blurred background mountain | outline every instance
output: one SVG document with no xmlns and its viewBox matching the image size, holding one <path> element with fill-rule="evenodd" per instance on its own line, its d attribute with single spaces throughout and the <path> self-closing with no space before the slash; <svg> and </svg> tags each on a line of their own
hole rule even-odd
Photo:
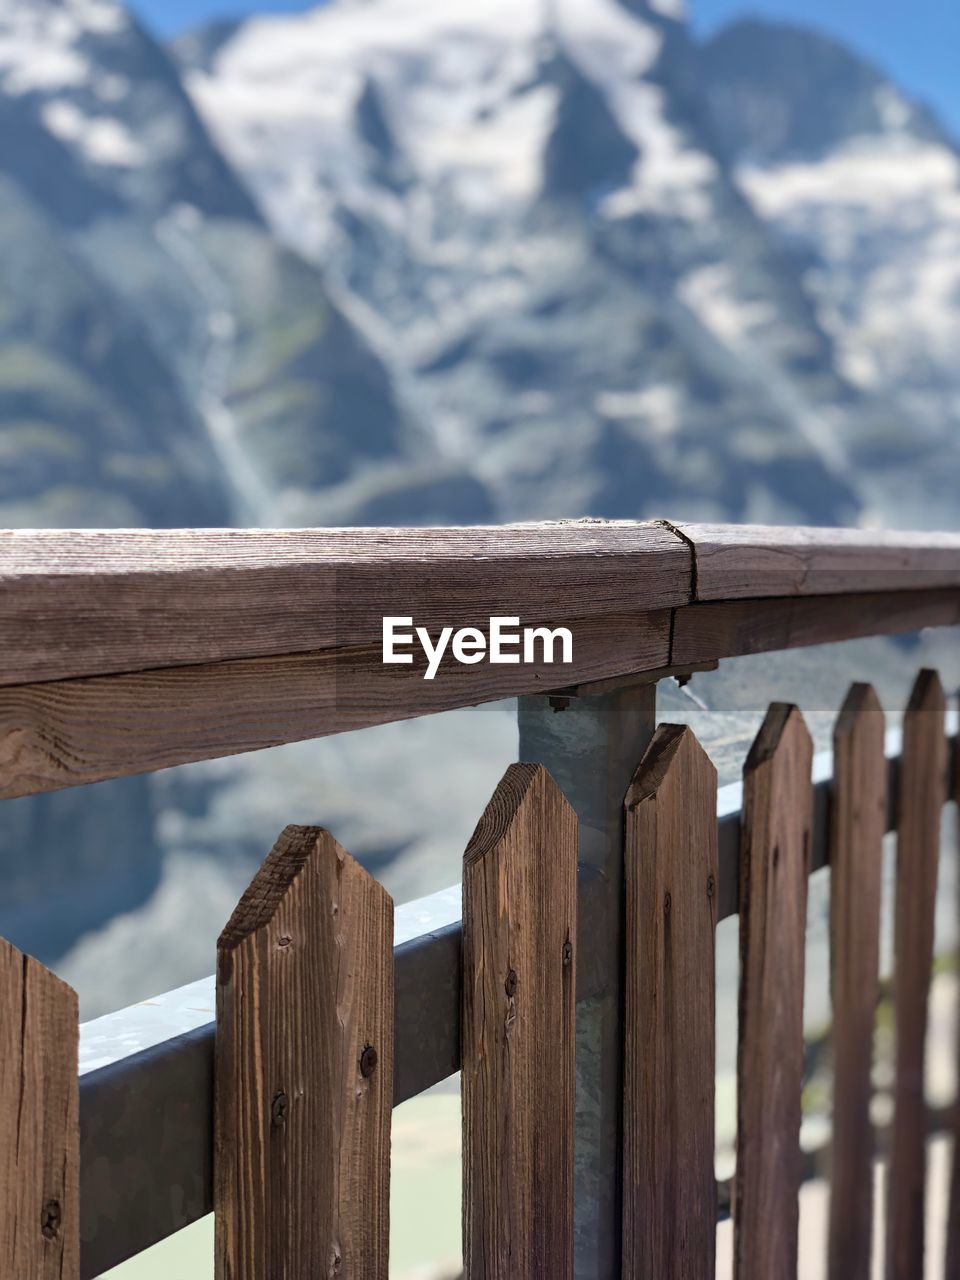
<svg viewBox="0 0 960 1280">
<path fill-rule="evenodd" d="M 162 46 L 114 0 L 4 0 L 0 5 L 0 246 L 5 264 L 0 333 L 0 520 L 4 525 L 468 522 L 581 514 L 946 526 L 956 522 L 960 456 L 953 426 L 960 389 L 956 300 L 960 278 L 960 167 L 954 142 L 936 119 L 853 51 L 809 30 L 756 20 L 737 22 L 704 43 L 692 40 L 675 0 L 373 0 L 335 3 L 301 14 L 213 22 Z"/>
<path fill-rule="evenodd" d="M 748 19 L 695 39 L 676 0 L 342 0 L 300 13 L 212 21 L 164 43 L 115 0 L 0 0 L 0 524 L 61 526 L 487 522 L 582 515 L 954 528 L 960 514 L 960 307 L 960 153 L 938 118 L 852 48 L 797 25 Z M 87 1015 L 207 971 L 217 926 L 274 835 L 288 820 L 324 820 L 404 898 L 457 879 L 456 860 L 479 809 L 516 746 L 509 710 L 493 710 L 5 805 L 0 845 L 4 883 L 0 928 L 78 983 Z M 402 762 L 414 749 L 435 759 L 445 784 L 409 802 L 417 783 Z M 388 812 L 369 814 L 363 791 L 375 774 Z"/>
</svg>

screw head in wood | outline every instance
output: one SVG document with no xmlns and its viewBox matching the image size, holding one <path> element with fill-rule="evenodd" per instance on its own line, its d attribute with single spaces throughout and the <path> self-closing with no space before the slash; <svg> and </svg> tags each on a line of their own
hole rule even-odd
<svg viewBox="0 0 960 1280">
<path fill-rule="evenodd" d="M 372 1046 L 367 1046 L 361 1054 L 359 1063 L 361 1075 L 365 1078 L 369 1078 L 373 1073 L 378 1063 L 378 1055 L 376 1049 Z"/>
</svg>

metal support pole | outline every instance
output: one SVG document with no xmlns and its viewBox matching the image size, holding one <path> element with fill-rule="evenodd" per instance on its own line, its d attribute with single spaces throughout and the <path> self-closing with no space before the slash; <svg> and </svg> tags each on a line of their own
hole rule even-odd
<svg viewBox="0 0 960 1280">
<path fill-rule="evenodd" d="M 574 1235 L 576 1280 L 617 1280 L 621 1273 L 622 1129 L 623 876 L 623 803 L 627 787 L 656 726 L 656 685 L 651 682 L 595 695 L 564 698 L 530 696 L 519 699 L 519 754 L 522 761 L 544 763 L 576 811 L 580 822 L 579 855 L 577 1066 Z"/>
</svg>

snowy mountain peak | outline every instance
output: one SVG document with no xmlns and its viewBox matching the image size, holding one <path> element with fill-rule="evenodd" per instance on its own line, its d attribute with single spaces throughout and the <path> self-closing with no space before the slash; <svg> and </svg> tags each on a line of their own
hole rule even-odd
<svg viewBox="0 0 960 1280">
<path fill-rule="evenodd" d="M 854 499 L 842 476 L 844 449 L 821 401 L 839 391 L 829 370 L 830 352 L 792 268 L 775 252 L 732 181 L 706 121 L 696 51 L 671 0 L 374 0 L 361 4 L 338 1 L 305 14 L 264 17 L 180 43 L 188 87 L 209 127 L 284 239 L 320 265 L 374 342 L 415 374 L 415 390 L 441 455 L 471 468 L 495 497 L 495 511 L 504 518 L 587 510 L 626 515 L 662 507 L 696 489 L 692 459 L 734 406 L 751 403 L 750 423 L 733 437 L 728 462 L 710 478 L 697 510 L 764 517 L 809 463 L 803 499 L 829 520 L 851 511 Z M 767 431 L 794 460 L 789 478 L 757 454 L 756 433 Z M 819 361 L 826 365 L 804 390 L 799 384 Z M 622 475 L 611 475 L 611 458 L 622 451 Z"/>
<path fill-rule="evenodd" d="M 746 19 L 726 27 L 704 47 L 703 56 L 715 122 L 728 147 L 742 158 L 755 162 L 817 159 L 839 146 L 883 139 L 897 143 L 943 144 L 946 134 L 930 113 L 903 94 L 876 66 L 827 36 L 792 24 Z"/>
<path fill-rule="evenodd" d="M 57 180 L 62 164 L 39 163 L 33 151 L 40 145 L 47 156 L 58 146 L 70 171 L 69 185 L 82 181 L 90 190 L 89 208 L 105 208 L 117 202 L 160 212 L 175 202 L 189 203 L 212 215 L 259 219 L 255 206 L 210 142 L 167 56 L 116 0 L 0 0 L 0 114 L 10 127 L 7 163 L 30 190 Z M 66 211 L 75 204 L 67 197 L 63 202 Z"/>
</svg>

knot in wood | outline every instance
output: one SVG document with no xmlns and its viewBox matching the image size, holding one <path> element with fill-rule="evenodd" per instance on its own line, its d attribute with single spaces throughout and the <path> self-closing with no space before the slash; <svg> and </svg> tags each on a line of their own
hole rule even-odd
<svg viewBox="0 0 960 1280">
<path fill-rule="evenodd" d="M 278 947 L 282 949 L 290 947 L 293 941 L 291 936 L 284 934 L 278 940 Z"/>
<path fill-rule="evenodd" d="M 285 1123 L 287 1116 L 288 1104 L 287 1095 L 282 1090 L 275 1095 L 272 1103 L 271 1112 L 272 1123 L 274 1127 L 282 1127 Z"/>
<path fill-rule="evenodd" d="M 50 1200 L 44 1204 L 41 1217 L 41 1230 L 44 1237 L 49 1240 L 55 1239 L 59 1234 L 61 1222 L 61 1208 L 59 1202 L 55 1200 Z"/>
<path fill-rule="evenodd" d="M 712 899 L 715 892 L 715 879 L 712 874 L 708 875 L 706 889 L 708 899 Z"/>
<path fill-rule="evenodd" d="M 508 972 L 504 985 L 505 992 L 508 998 L 513 999 L 516 993 L 518 984 L 518 980 L 516 972 L 511 968 Z"/>
<path fill-rule="evenodd" d="M 569 939 L 564 942 L 562 950 L 562 959 L 564 967 L 571 965 L 573 952 L 572 944 Z"/>
<path fill-rule="evenodd" d="M 671 893 L 667 892 L 664 897 L 663 904 L 663 911 L 665 916 L 670 916 L 672 905 Z"/>
<path fill-rule="evenodd" d="M 359 1064 L 361 1075 L 365 1078 L 369 1078 L 373 1073 L 378 1063 L 378 1055 L 376 1049 L 372 1046 L 367 1045 L 361 1054 Z"/>
</svg>

